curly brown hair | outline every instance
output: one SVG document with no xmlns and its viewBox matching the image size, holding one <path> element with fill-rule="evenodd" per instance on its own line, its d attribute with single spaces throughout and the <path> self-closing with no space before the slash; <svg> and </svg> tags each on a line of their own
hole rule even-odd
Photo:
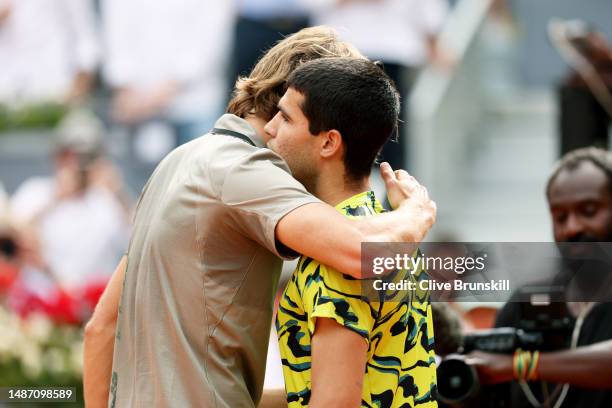
<svg viewBox="0 0 612 408">
<path fill-rule="evenodd" d="M 333 57 L 348 57 L 365 58 L 354 46 L 346 42 L 339 40 L 335 31 L 325 26 L 317 26 L 303 29 L 281 40 L 264 54 L 255 66 L 248 77 L 239 77 L 236 82 L 232 98 L 227 107 L 227 112 L 243 118 L 250 114 L 269 120 L 276 114 L 278 102 L 286 89 L 286 81 L 289 75 L 302 63 L 320 58 Z"/>
</svg>

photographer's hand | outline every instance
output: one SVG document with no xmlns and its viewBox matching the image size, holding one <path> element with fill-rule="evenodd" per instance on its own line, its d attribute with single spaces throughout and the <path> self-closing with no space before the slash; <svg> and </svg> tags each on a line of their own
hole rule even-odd
<svg viewBox="0 0 612 408">
<path fill-rule="evenodd" d="M 537 370 L 537 378 L 551 383 L 568 384 L 585 388 L 598 389 L 612 389 L 612 339 L 601 342 L 579 347 L 573 350 L 569 350 L 541 353 L 539 364 Z M 510 355 L 501 355 L 476 351 L 466 355 L 466 362 L 476 367 L 481 383 L 490 384 L 512 381 L 514 377 L 512 366 L 514 358 Z"/>
<path fill-rule="evenodd" d="M 512 381 L 513 379 L 513 369 L 512 367 L 513 359 L 512 355 L 507 355 L 491 353 L 487 353 L 479 351 L 474 351 L 466 356 L 465 362 L 475 367 L 478 371 L 479 381 L 483 384 L 495 384 Z"/>
</svg>

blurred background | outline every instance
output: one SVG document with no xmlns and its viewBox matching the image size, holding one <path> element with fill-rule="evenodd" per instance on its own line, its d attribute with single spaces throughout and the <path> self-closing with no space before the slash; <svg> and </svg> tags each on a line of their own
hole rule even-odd
<svg viewBox="0 0 612 408">
<path fill-rule="evenodd" d="M 80 326 L 88 317 L 129 241 L 131 214 L 140 191 L 159 160 L 174 147 L 205 133 L 224 110 L 237 75 L 247 75 L 260 54 L 284 36 L 310 25 L 328 24 L 372 59 L 381 60 L 403 95 L 403 111 L 399 142 L 386 145 L 381 158 L 406 169 L 426 185 L 438 205 L 437 224 L 428 238 L 435 241 L 553 241 L 544 188 L 553 164 L 562 153 L 583 146 L 609 146 L 612 78 L 612 4 L 607 0 L 251 0 L 217 1 L 204 0 L 0 0 L 0 306 L 0 379 L 4 384 L 78 384 L 80 380 Z M 375 173 L 372 183 L 382 196 L 381 184 Z"/>
</svg>

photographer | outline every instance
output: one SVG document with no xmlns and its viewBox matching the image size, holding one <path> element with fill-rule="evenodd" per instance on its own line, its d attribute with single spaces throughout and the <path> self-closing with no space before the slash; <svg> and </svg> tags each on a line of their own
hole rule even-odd
<svg viewBox="0 0 612 408">
<path fill-rule="evenodd" d="M 558 94 L 560 142 L 560 152 L 564 154 L 578 148 L 591 145 L 602 146 L 608 146 L 608 133 L 612 118 L 612 47 L 606 38 L 604 34 L 591 25 L 581 20 L 564 21 L 560 20 L 552 21 L 549 27 L 549 32 L 554 45 L 572 69 L 560 85 Z"/>
<path fill-rule="evenodd" d="M 11 209 L 19 230 L 24 247 L 24 257 L 37 275 L 49 277 L 67 291 L 74 292 L 93 282 L 106 281 L 114 269 L 114 265 L 126 249 L 129 235 L 129 199 L 125 192 L 120 174 L 110 161 L 105 157 L 103 145 L 104 130 L 102 125 L 96 118 L 84 111 L 77 111 L 72 113 L 59 125 L 54 146 L 53 159 L 55 170 L 52 177 L 33 177 L 25 181 L 14 194 L 11 201 Z"/>
<path fill-rule="evenodd" d="M 518 401 L 511 406 L 540 406 L 582 408 L 612 407 L 612 303 L 598 303 L 594 302 L 580 303 L 567 303 L 567 308 L 576 320 L 571 341 L 573 347 L 568 350 L 549 352 L 528 352 L 517 350 L 512 356 L 474 351 L 467 356 L 467 361 L 476 366 L 480 382 L 484 384 L 495 384 L 519 380 L 524 393 Z M 570 152 L 561 159 L 548 181 L 546 193 L 552 220 L 555 242 L 612 242 L 612 154 L 601 149 L 586 148 Z M 526 388 L 526 381 L 538 380 L 544 383 L 569 384 L 558 389 L 548 401 L 537 405 L 533 392 Z M 496 326 L 518 327 L 520 303 L 507 303 L 498 315 Z M 542 396 L 547 397 L 544 390 Z"/>
</svg>

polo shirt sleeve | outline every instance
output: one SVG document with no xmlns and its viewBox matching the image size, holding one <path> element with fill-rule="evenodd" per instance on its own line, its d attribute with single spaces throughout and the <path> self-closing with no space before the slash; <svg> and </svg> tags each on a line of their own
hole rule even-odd
<svg viewBox="0 0 612 408">
<path fill-rule="evenodd" d="M 280 219 L 293 210 L 305 204 L 322 202 L 307 192 L 303 185 L 292 177 L 284 161 L 277 155 L 268 149 L 256 149 L 242 157 L 231 165 L 227 171 L 222 185 L 220 195 L 221 201 L 231 209 L 231 214 L 236 226 L 240 231 L 282 258 L 290 259 L 299 255 L 275 240 L 275 229 Z"/>
<path fill-rule="evenodd" d="M 303 301 L 306 314 L 308 318 L 308 328 L 311 335 L 315 332 L 316 319 L 322 317 L 332 319 L 342 326 L 360 335 L 368 344 L 375 321 L 370 305 L 364 297 L 361 282 L 315 261 L 311 260 L 312 264 L 308 266 L 308 270 L 312 271 L 304 281 L 303 294 Z M 302 266 L 302 261 L 298 267 Z"/>
</svg>

